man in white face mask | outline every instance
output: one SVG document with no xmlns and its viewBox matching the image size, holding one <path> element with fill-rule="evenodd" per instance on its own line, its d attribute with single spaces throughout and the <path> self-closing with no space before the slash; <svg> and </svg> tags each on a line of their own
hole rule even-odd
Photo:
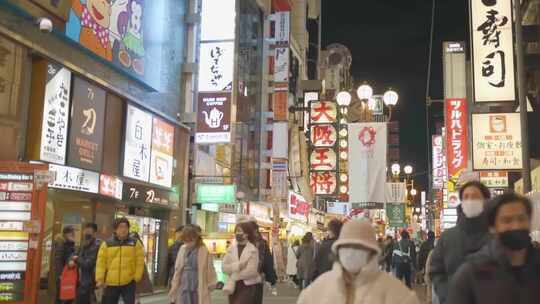
<svg viewBox="0 0 540 304">
<path fill-rule="evenodd" d="M 358 304 L 362 303 L 377 304 L 418 304 L 419 302 L 415 294 L 402 283 L 392 276 L 379 270 L 378 263 L 381 250 L 376 240 L 375 231 L 368 220 L 362 221 L 352 221 L 345 224 L 337 241 L 333 244 L 332 249 L 337 258 L 332 270 L 323 274 L 306 289 L 301 293 L 297 304 Z"/>
</svg>

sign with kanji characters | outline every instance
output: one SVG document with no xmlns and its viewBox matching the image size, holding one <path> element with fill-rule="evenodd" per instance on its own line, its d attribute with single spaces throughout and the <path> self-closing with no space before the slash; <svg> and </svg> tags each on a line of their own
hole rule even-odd
<svg viewBox="0 0 540 304">
<path fill-rule="evenodd" d="M 73 88 L 73 105 L 71 115 L 70 131 L 69 136 L 70 140 L 68 158 L 68 165 L 94 171 L 101 171 L 103 148 L 103 135 L 104 131 L 106 92 L 102 89 L 80 78 L 75 76 Z"/>
<path fill-rule="evenodd" d="M 433 171 L 432 175 L 433 181 L 433 189 L 442 189 L 444 185 L 444 174 L 445 176 L 444 156 L 443 137 L 440 135 L 432 135 L 432 163 Z"/>
<path fill-rule="evenodd" d="M 467 169 L 468 161 L 468 115 L 466 99 L 446 99 L 446 115 L 445 120 L 446 124 L 447 140 L 446 144 L 448 177 L 452 180 L 457 180 L 462 172 Z"/>
<path fill-rule="evenodd" d="M 509 186 L 508 173 L 507 171 L 484 171 L 480 172 L 480 181 L 489 188 L 508 188 Z"/>
<path fill-rule="evenodd" d="M 274 33 L 272 41 L 274 43 L 277 45 L 281 45 L 286 46 L 289 44 L 290 26 L 290 11 L 281 11 L 275 13 L 270 16 L 270 20 L 272 24 L 274 29 L 273 33 Z"/>
<path fill-rule="evenodd" d="M 311 171 L 329 171 L 336 170 L 337 166 L 337 154 L 333 148 L 315 148 L 311 154 L 310 163 L 310 167 Z"/>
<path fill-rule="evenodd" d="M 149 180 L 150 164 L 152 133 L 152 125 L 153 127 L 152 115 L 137 108 L 128 104 L 127 113 L 125 136 L 124 157 L 123 176 L 146 182 Z"/>
<path fill-rule="evenodd" d="M 273 95 L 273 120 L 276 121 L 288 121 L 288 113 L 289 115 L 288 106 L 288 92 L 286 91 L 276 91 Z"/>
<path fill-rule="evenodd" d="M 55 174 L 55 178 L 53 182 L 49 183 L 49 187 L 52 188 L 63 189 L 77 191 L 92 193 L 99 193 L 99 183 L 100 177 L 98 173 L 82 169 L 64 166 L 54 165 L 49 165 L 49 170 Z"/>
<path fill-rule="evenodd" d="M 99 193 L 102 195 L 112 197 L 121 200 L 122 198 L 123 186 L 123 182 L 119 178 L 112 176 L 101 174 L 100 176 L 100 180 Z"/>
<path fill-rule="evenodd" d="M 520 117 L 520 113 L 495 113 L 491 114 L 472 114 L 473 123 L 473 164 L 475 170 L 517 170 L 521 169 L 523 165 L 521 136 Z"/>
<path fill-rule="evenodd" d="M 306 201 L 304 197 L 299 194 L 290 191 L 288 203 L 289 207 L 289 218 L 303 222 L 306 224 L 310 213 L 311 207 Z"/>
<path fill-rule="evenodd" d="M 231 132 L 230 128 L 231 118 L 231 92 L 224 92 L 204 93 L 200 92 L 198 98 L 197 123 L 197 130 L 195 138 L 197 144 L 203 144 L 229 143 L 231 140 Z"/>
<path fill-rule="evenodd" d="M 336 128 L 330 124 L 323 124 L 319 125 L 311 125 L 311 142 L 312 146 L 317 147 L 332 147 L 336 144 L 338 136 Z"/>
<path fill-rule="evenodd" d="M 322 172 L 311 172 L 311 180 L 310 185 L 315 195 L 331 195 L 335 194 L 337 187 L 337 173 L 330 171 L 326 171 Z"/>
<path fill-rule="evenodd" d="M 122 200 L 125 202 L 129 202 L 143 204 L 153 204 L 165 206 L 170 207 L 177 207 L 179 202 L 179 193 L 177 193 L 152 187 L 145 186 L 133 184 L 124 184 L 123 187 Z"/>
<path fill-rule="evenodd" d="M 232 42 L 207 42 L 201 43 L 200 47 L 199 80 L 198 84 L 200 92 L 212 92 L 231 91 L 232 89 L 234 66 L 234 61 L 235 43 L 231 41 Z"/>
<path fill-rule="evenodd" d="M 170 188 L 172 184 L 173 164 L 174 138 L 174 126 L 158 118 L 154 117 L 153 120 L 152 143 L 151 154 L 150 179 L 151 183 Z"/>
<path fill-rule="evenodd" d="M 327 213 L 332 214 L 342 215 L 346 215 L 350 212 L 351 208 L 351 204 L 346 202 L 327 202 Z"/>
<path fill-rule="evenodd" d="M 274 77 L 274 82 L 288 82 L 289 78 L 289 48 L 277 48 L 274 50 L 275 54 Z"/>
<path fill-rule="evenodd" d="M 65 164 L 66 158 L 68 124 L 70 113 L 71 73 L 69 70 L 55 63 L 48 63 L 44 99 L 43 115 L 41 135 L 40 156 L 41 160 L 57 164 Z"/>
<path fill-rule="evenodd" d="M 336 102 L 328 101 L 315 101 L 311 103 L 310 118 L 311 124 L 319 124 L 336 123 L 337 119 L 338 110 Z"/>
<path fill-rule="evenodd" d="M 351 185 L 349 193 L 351 202 L 367 203 L 382 203 L 386 202 L 386 193 L 385 189 L 386 179 L 387 155 L 387 123 L 355 123 L 349 125 L 349 184 Z"/>
<path fill-rule="evenodd" d="M 515 92 L 515 83 L 513 35 L 513 13 L 511 0 L 470 0 L 470 11 L 472 43 L 473 64 L 474 94 L 476 102 L 490 102 L 513 101 L 516 99 Z"/>
<path fill-rule="evenodd" d="M 398 182 L 399 183 L 386 183 L 386 202 L 391 203 L 402 203 L 406 202 L 407 194 L 407 190 L 406 183 L 402 183 Z"/>
</svg>

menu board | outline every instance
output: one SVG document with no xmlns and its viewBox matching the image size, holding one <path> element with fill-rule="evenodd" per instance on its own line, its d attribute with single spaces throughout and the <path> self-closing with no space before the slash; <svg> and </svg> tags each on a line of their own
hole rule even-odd
<svg viewBox="0 0 540 304">
<path fill-rule="evenodd" d="M 25 300 L 24 288 L 28 270 L 29 244 L 29 234 L 24 231 L 24 222 L 31 219 L 32 202 L 34 186 L 34 181 L 33 174 L 26 174 L 6 173 L 0 172 L 0 302 L 19 302 Z"/>
</svg>

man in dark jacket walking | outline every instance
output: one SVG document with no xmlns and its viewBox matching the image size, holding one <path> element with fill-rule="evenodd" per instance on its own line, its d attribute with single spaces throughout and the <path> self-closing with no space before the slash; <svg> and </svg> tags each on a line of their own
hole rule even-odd
<svg viewBox="0 0 540 304">
<path fill-rule="evenodd" d="M 173 277 L 175 270 L 175 264 L 177 257 L 179 251 L 183 244 L 182 239 L 182 231 L 184 227 L 183 224 L 176 229 L 175 234 L 175 241 L 171 247 L 169 249 L 167 257 L 167 281 L 169 285 Z"/>
<path fill-rule="evenodd" d="M 73 259 L 78 266 L 80 271 L 77 300 L 78 298 L 78 304 L 88 304 L 96 302 L 95 293 L 95 288 L 96 284 L 95 279 L 95 270 L 97 257 L 101 241 L 96 238 L 97 226 L 95 223 L 87 223 L 83 229 L 84 240 L 78 255 L 73 257 Z"/>
<path fill-rule="evenodd" d="M 467 261 L 452 278 L 447 304 L 528 304 L 539 303 L 540 295 L 540 253 L 533 245 L 530 238 L 532 207 L 532 203 L 526 198 L 513 193 L 500 196 L 489 203 L 487 213 L 490 230 L 496 233 L 495 238 L 477 253 L 469 257 Z"/>
<path fill-rule="evenodd" d="M 404 281 L 406 285 L 410 288 L 412 288 L 412 274 L 413 268 L 416 268 L 416 247 L 413 241 L 410 240 L 410 235 L 405 229 L 401 234 L 401 239 L 396 245 L 393 254 L 393 263 L 396 270 L 396 275 L 398 279 Z"/>
<path fill-rule="evenodd" d="M 465 184 L 460 188 L 459 196 L 462 203 L 458 208 L 458 219 L 457 226 L 445 231 L 442 235 L 435 248 L 432 256 L 431 271 L 430 275 L 437 295 L 441 304 L 445 304 L 448 292 L 448 285 L 456 271 L 465 261 L 466 257 L 479 251 L 490 239 L 486 217 L 482 212 L 486 201 L 490 198 L 490 193 L 488 188 L 480 182 L 474 181 Z"/>
<path fill-rule="evenodd" d="M 72 258 L 75 252 L 75 230 L 73 226 L 65 226 L 62 231 L 62 236 L 58 237 L 55 241 L 53 249 L 54 249 L 54 263 L 55 269 L 56 291 L 56 303 L 70 303 L 73 301 L 62 301 L 59 299 L 60 293 L 60 280 L 65 266 L 74 267 L 76 266 Z"/>
<path fill-rule="evenodd" d="M 434 249 L 435 239 L 435 234 L 433 231 L 429 231 L 428 234 L 427 240 L 425 241 L 421 244 L 419 253 L 418 258 L 418 270 L 423 272 L 425 270 L 426 264 L 427 259 L 430 252 Z"/>
<path fill-rule="evenodd" d="M 320 244 L 316 253 L 315 252 L 313 275 L 312 281 L 316 280 L 322 274 L 331 270 L 333 266 L 334 262 L 334 258 L 332 252 L 332 246 L 339 236 L 343 223 L 337 219 L 332 219 L 328 224 L 328 237 L 324 240 Z"/>
</svg>

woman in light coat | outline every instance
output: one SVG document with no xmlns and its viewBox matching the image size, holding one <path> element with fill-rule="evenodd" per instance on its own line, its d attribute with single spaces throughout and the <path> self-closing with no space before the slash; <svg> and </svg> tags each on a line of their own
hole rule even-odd
<svg viewBox="0 0 540 304">
<path fill-rule="evenodd" d="M 344 225 L 339 238 L 332 246 L 332 250 L 337 258 L 332 270 L 323 274 L 301 293 L 298 304 L 415 304 L 420 303 L 414 292 L 410 290 L 401 282 L 392 276 L 379 269 L 378 262 L 381 251 L 375 237 L 375 231 L 368 221 L 350 221 Z"/>
<path fill-rule="evenodd" d="M 171 288 L 169 292 L 169 297 L 170 303 L 181 304 L 211 304 L 211 291 L 216 288 L 216 273 L 213 264 L 212 258 L 207 248 L 202 241 L 200 233 L 200 228 L 194 225 L 188 225 L 184 228 L 182 237 L 184 242 L 179 251 L 176 259 L 174 275 L 171 281 Z"/>
<path fill-rule="evenodd" d="M 256 285 L 262 282 L 262 278 L 258 271 L 259 267 L 259 252 L 253 243 L 255 240 L 255 232 L 252 225 L 246 222 L 237 224 L 235 231 L 235 241 L 229 249 L 224 258 L 223 263 L 223 270 L 229 277 L 223 289 L 224 293 L 229 295 L 229 304 L 251 304 L 256 303 Z"/>
</svg>

